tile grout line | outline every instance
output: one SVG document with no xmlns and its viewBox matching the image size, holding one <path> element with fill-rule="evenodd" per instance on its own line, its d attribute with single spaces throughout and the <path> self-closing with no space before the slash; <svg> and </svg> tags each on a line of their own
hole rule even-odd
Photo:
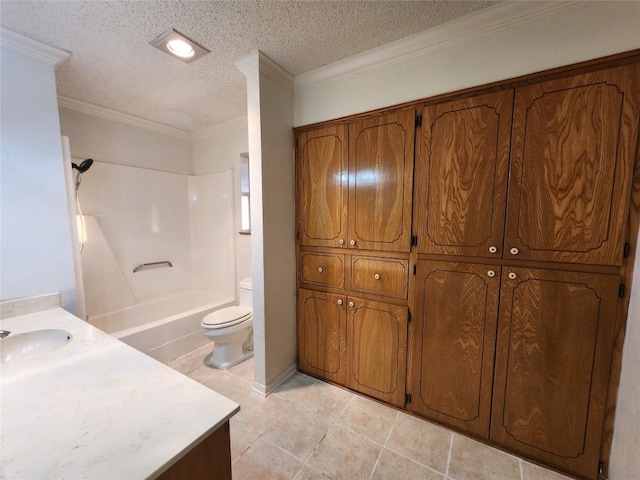
<svg viewBox="0 0 640 480">
<path fill-rule="evenodd" d="M 389 439 L 399 416 L 399 412 L 396 412 L 396 416 L 390 428 L 383 445 L 382 446 L 374 464 L 373 468 L 368 478 L 371 479 L 376 470 L 381 457 L 387 443 Z"/>
<path fill-rule="evenodd" d="M 439 475 L 446 475 L 442 472 L 437 470 L 430 466 L 420 462 L 390 447 L 383 447 L 385 448 L 391 452 L 421 466 Z"/>
<path fill-rule="evenodd" d="M 518 458 L 518 462 L 519 466 L 520 476 L 521 480 L 524 480 L 524 475 L 523 470 L 522 459 Z"/>
<path fill-rule="evenodd" d="M 446 469 L 445 474 L 445 478 L 449 478 L 449 474 L 451 461 L 452 453 L 454 438 L 455 433 L 452 433 L 451 436 L 450 446 L 447 461 Z"/>
</svg>

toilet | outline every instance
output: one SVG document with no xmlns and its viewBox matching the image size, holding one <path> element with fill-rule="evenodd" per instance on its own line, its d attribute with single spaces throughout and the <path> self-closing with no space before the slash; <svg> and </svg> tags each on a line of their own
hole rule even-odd
<svg viewBox="0 0 640 480">
<path fill-rule="evenodd" d="M 224 370 L 229 368 L 253 356 L 253 327 L 252 304 L 252 279 L 248 277 L 239 282 L 239 305 L 229 307 L 212 312 L 204 317 L 201 323 L 204 335 L 214 342 L 213 352 L 206 361 L 209 366 Z"/>
</svg>

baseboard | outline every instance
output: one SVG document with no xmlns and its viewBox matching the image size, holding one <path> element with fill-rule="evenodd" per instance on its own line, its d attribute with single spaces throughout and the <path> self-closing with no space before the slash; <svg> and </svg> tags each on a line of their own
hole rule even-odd
<svg viewBox="0 0 640 480">
<path fill-rule="evenodd" d="M 293 364 L 282 373 L 273 380 L 266 385 L 264 385 L 256 381 L 253 382 L 252 386 L 252 390 L 256 393 L 260 394 L 261 396 L 266 397 L 285 381 L 292 375 L 297 371 L 297 364 Z"/>
</svg>

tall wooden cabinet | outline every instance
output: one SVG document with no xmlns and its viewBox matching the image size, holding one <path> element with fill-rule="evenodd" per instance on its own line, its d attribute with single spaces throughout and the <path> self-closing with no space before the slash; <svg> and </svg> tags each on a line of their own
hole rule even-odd
<svg viewBox="0 0 640 480">
<path fill-rule="evenodd" d="M 608 457 L 606 425 L 617 385 L 611 381 L 612 361 L 628 300 L 621 285 L 634 246 L 638 204 L 630 214 L 635 171 L 640 170 L 637 157 L 640 110 L 640 57 L 634 61 L 599 69 L 591 65 L 491 88 L 461 94 L 398 111 L 297 131 L 298 319 L 300 369 L 457 429 L 541 463 L 587 479 L 596 479 Z"/>
</svg>

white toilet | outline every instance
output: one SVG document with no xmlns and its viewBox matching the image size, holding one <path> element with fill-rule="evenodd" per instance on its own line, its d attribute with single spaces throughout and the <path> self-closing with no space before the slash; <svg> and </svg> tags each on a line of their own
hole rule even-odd
<svg viewBox="0 0 640 480">
<path fill-rule="evenodd" d="M 210 366 L 224 370 L 253 356 L 253 331 L 252 300 L 252 279 L 248 277 L 239 282 L 239 305 L 229 307 L 215 311 L 205 316 L 201 323 L 205 335 L 215 343 L 212 354 L 206 362 Z"/>
</svg>

